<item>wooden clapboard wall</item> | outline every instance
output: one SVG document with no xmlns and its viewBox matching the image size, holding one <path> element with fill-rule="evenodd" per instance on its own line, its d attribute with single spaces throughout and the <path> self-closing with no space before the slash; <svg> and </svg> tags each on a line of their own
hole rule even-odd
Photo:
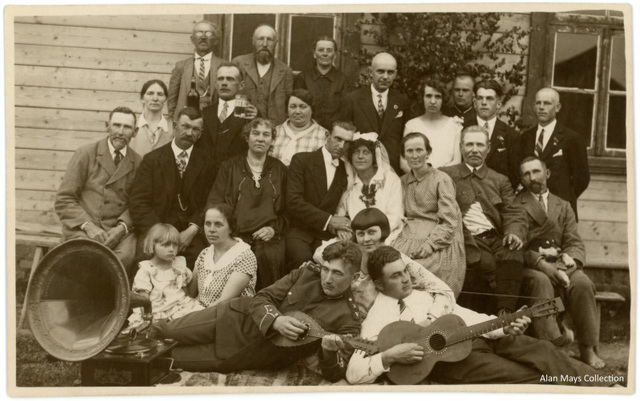
<svg viewBox="0 0 640 401">
<path fill-rule="evenodd" d="M 139 93 L 144 82 L 150 79 L 162 79 L 168 86 L 171 71 L 176 62 L 193 54 L 189 36 L 195 22 L 203 19 L 203 15 L 171 15 L 137 16 L 118 15 L 114 16 L 78 16 L 16 17 L 15 26 L 16 208 L 17 220 L 57 225 L 59 221 L 53 210 L 54 196 L 72 154 L 79 146 L 96 141 L 106 135 L 105 123 L 111 110 L 120 105 L 129 107 L 137 113 L 141 112 Z"/>
</svg>

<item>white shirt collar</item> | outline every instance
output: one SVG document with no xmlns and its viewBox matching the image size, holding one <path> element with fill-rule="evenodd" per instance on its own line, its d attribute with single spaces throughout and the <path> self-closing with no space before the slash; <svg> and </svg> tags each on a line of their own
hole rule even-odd
<svg viewBox="0 0 640 401">
<path fill-rule="evenodd" d="M 168 132 L 168 122 L 164 116 L 162 116 L 159 123 L 158 124 L 158 128 L 161 128 L 163 131 Z M 145 119 L 144 114 L 140 114 L 138 118 L 137 127 L 141 128 L 148 124 L 147 120 Z"/>
<path fill-rule="evenodd" d="M 377 97 L 378 94 L 381 94 L 384 100 L 385 99 L 388 97 L 389 89 L 387 89 L 383 92 L 378 92 L 380 91 L 376 90 L 373 84 L 371 84 L 371 90 L 374 97 Z"/>
<path fill-rule="evenodd" d="M 108 138 L 108 146 L 112 159 L 116 158 L 115 157 L 115 147 L 112 145 L 111 140 L 112 139 Z M 126 146 L 121 149 L 120 150 L 121 155 L 122 153 L 123 159 L 126 155 L 128 146 Z"/>
<path fill-rule="evenodd" d="M 377 297 L 375 301 L 376 304 L 380 303 L 380 304 L 385 306 L 385 310 L 393 310 L 394 308 L 398 310 L 398 314 L 400 311 L 398 305 L 398 299 L 388 296 L 380 292 Z M 420 296 L 420 291 L 412 290 L 412 292 L 406 297 L 403 300 L 409 308 L 415 308 L 416 302 L 419 303 L 423 300 L 421 294 Z"/>
<path fill-rule="evenodd" d="M 549 194 L 550 193 L 548 189 L 543 193 L 541 194 L 545 202 L 549 201 L 548 200 Z M 534 198 L 538 199 L 540 194 L 536 194 L 532 192 L 531 193 L 534 197 Z"/>
<path fill-rule="evenodd" d="M 206 62 L 210 61 L 212 56 L 212 52 L 210 52 L 203 56 L 201 56 L 198 54 L 196 52 L 194 57 L 197 61 L 198 60 L 201 58 L 205 60 L 205 62 Z"/>
<path fill-rule="evenodd" d="M 184 151 L 175 144 L 175 140 L 174 138 L 171 142 L 171 145 L 175 158 L 177 158 L 179 154 L 183 152 Z M 191 153 L 193 149 L 193 145 L 187 149 L 184 150 L 187 154 L 187 160 L 189 160 Z"/>
<path fill-rule="evenodd" d="M 555 120 L 553 121 L 546 126 L 544 126 L 544 127 L 539 124 L 538 125 L 537 134 L 539 135 L 540 132 L 543 128 L 545 132 L 545 136 L 549 135 L 553 133 L 557 124 L 557 119 L 553 119 Z"/>
<path fill-rule="evenodd" d="M 325 165 L 334 167 L 335 168 L 332 163 L 333 159 L 332 155 L 330 153 L 326 148 L 326 146 L 322 146 L 322 152 L 325 164 Z"/>
<path fill-rule="evenodd" d="M 484 127 L 485 123 L 488 123 L 489 129 L 489 136 L 491 137 L 497 120 L 497 116 L 494 115 L 492 119 L 486 120 L 483 119 L 479 116 L 477 116 L 477 120 L 478 124 L 482 127 Z"/>
<path fill-rule="evenodd" d="M 473 172 L 474 169 L 479 170 L 483 165 L 483 164 L 477 167 L 473 167 L 469 165 L 466 162 L 465 164 L 469 170 Z"/>
<path fill-rule="evenodd" d="M 219 99 L 218 108 L 218 117 L 222 111 L 225 101 L 228 105 L 227 116 L 228 116 L 233 113 L 233 111 L 235 108 L 235 98 L 228 100 Z"/>
</svg>

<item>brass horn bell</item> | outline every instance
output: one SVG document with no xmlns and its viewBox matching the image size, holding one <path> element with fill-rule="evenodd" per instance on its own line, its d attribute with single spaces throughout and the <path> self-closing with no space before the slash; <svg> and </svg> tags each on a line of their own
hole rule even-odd
<svg viewBox="0 0 640 401">
<path fill-rule="evenodd" d="M 26 298 L 30 327 L 36 339 L 47 352 L 58 359 L 69 361 L 81 361 L 95 356 L 105 349 L 118 335 L 126 320 L 132 298 L 129 283 L 125 269 L 117 257 L 110 249 L 95 241 L 84 239 L 75 239 L 63 243 L 50 251 L 42 260 L 36 269 L 28 289 Z"/>
</svg>

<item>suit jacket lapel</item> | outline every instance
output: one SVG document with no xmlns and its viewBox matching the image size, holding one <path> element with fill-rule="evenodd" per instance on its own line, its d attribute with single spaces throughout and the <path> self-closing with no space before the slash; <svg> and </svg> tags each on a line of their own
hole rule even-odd
<svg viewBox="0 0 640 401">
<path fill-rule="evenodd" d="M 117 181 L 124 177 L 132 171 L 134 170 L 134 166 L 135 162 L 132 149 L 129 147 L 126 154 L 119 164 L 109 180 L 108 180 L 107 184 Z"/>
<path fill-rule="evenodd" d="M 209 83 L 210 93 L 213 94 L 215 93 L 216 87 L 217 74 L 217 70 L 221 63 L 221 59 L 220 59 L 216 57 L 212 54 L 212 56 L 210 62 L 209 79 Z"/>
<path fill-rule="evenodd" d="M 552 156 L 559 150 L 560 146 L 559 147 L 562 137 L 562 131 L 559 123 L 557 123 L 553 133 L 550 137 L 546 147 L 544 149 L 542 154 L 540 158 L 544 160 Z"/>
<path fill-rule="evenodd" d="M 259 83 L 259 76 L 254 56 L 252 54 L 243 64 L 243 66 L 245 70 L 246 75 L 253 81 L 257 87 Z"/>
<path fill-rule="evenodd" d="M 159 171 L 162 177 L 165 186 L 164 193 L 174 196 L 175 192 L 177 167 L 176 166 L 176 161 L 175 156 L 171 147 L 171 142 L 165 146 L 164 144 L 162 157 L 158 160 L 161 165 L 155 166 Z"/>
<path fill-rule="evenodd" d="M 106 138 L 98 144 L 97 154 L 97 158 L 98 162 L 105 170 L 109 176 L 109 177 L 113 177 L 115 170 L 116 172 L 116 167 L 114 162 L 113 157 L 110 152 L 107 142 L 109 138 Z M 127 156 L 129 153 L 127 151 Z"/>
<path fill-rule="evenodd" d="M 551 221 L 558 222 L 559 220 L 561 207 L 561 203 L 558 197 L 554 196 L 553 194 L 549 193 L 547 206 L 548 212 L 548 217 Z"/>
<path fill-rule="evenodd" d="M 379 134 L 381 138 L 386 131 L 388 127 L 396 117 L 398 113 L 398 97 L 396 92 L 390 89 L 389 90 L 386 109 L 383 115 L 383 118 Z"/>
<path fill-rule="evenodd" d="M 183 193 L 189 195 L 191 188 L 197 179 L 199 175 L 203 165 L 203 159 L 204 155 L 200 153 L 200 149 L 194 147 L 190 156 L 187 167 L 183 176 Z"/>
<path fill-rule="evenodd" d="M 193 55 L 190 59 L 186 60 L 186 63 L 184 67 L 184 72 L 182 75 L 182 85 L 186 88 L 190 88 L 191 83 L 191 79 L 193 75 L 194 71 L 194 58 Z M 190 89 L 187 89 L 187 93 L 188 91 Z M 177 110 L 176 113 L 177 115 Z"/>
<path fill-rule="evenodd" d="M 318 149 L 318 150 L 314 152 L 314 157 L 310 167 L 312 172 L 315 171 L 316 178 L 314 181 L 318 195 L 319 200 L 323 200 L 328 190 L 327 185 L 327 174 L 323 156 L 322 149 Z"/>
<path fill-rule="evenodd" d="M 283 67 L 277 60 L 273 59 L 273 69 L 272 76 L 270 84 L 270 93 L 274 92 L 279 84 L 282 80 L 283 79 L 285 74 L 285 70 Z"/>
<path fill-rule="evenodd" d="M 529 215 L 541 226 L 543 226 L 548 218 L 547 214 L 543 210 L 538 201 L 528 190 L 523 194 L 521 202 Z"/>
<path fill-rule="evenodd" d="M 210 128 L 208 125 L 208 130 L 211 137 L 211 143 L 215 146 L 216 142 L 216 138 L 218 130 L 219 120 L 217 113 L 219 103 L 216 99 L 211 106 L 212 108 L 212 112 L 209 117 L 208 122 L 210 124 Z"/>
<path fill-rule="evenodd" d="M 501 124 L 499 119 L 497 119 L 495 125 L 494 124 L 494 129 L 491 135 L 491 148 L 489 154 L 487 155 L 487 159 L 489 159 L 495 152 L 496 154 L 498 147 L 499 149 L 500 142 L 497 137 L 503 136 L 503 128 Z"/>
<path fill-rule="evenodd" d="M 378 115 L 376 107 L 373 103 L 372 96 L 371 88 L 367 86 L 366 90 L 362 90 L 361 102 L 363 109 L 363 111 L 370 123 L 372 127 L 376 127 L 374 131 L 380 134 L 379 129 L 378 119 Z"/>
</svg>

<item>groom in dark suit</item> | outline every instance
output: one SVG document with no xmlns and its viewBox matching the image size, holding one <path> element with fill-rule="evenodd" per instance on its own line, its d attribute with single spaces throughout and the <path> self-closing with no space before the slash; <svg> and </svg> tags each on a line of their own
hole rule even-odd
<svg viewBox="0 0 640 401">
<path fill-rule="evenodd" d="M 145 155 L 136 176 L 132 192 L 130 211 L 135 225 L 141 232 L 138 243 L 137 261 L 142 258 L 141 245 L 147 232 L 154 224 L 165 223 L 173 225 L 180 233 L 180 241 L 179 254 L 185 256 L 188 266 L 192 268 L 197 257 L 207 243 L 201 233 L 204 208 L 208 194 L 215 178 L 216 170 L 212 159 L 203 149 L 192 146 L 200 138 L 203 122 L 200 113 L 192 108 L 184 108 L 178 114 L 177 121 L 174 125 L 174 137 L 173 141 Z"/>
<path fill-rule="evenodd" d="M 561 107 L 559 93 L 553 88 L 543 88 L 536 93 L 535 102 L 535 109 L 538 120 L 538 125 L 522 133 L 521 142 L 523 157 L 536 156 L 545 162 L 550 172 L 550 176 L 547 186 L 551 193 L 570 203 L 577 219 L 577 198 L 587 189 L 590 179 L 590 174 L 586 146 L 581 136 L 558 122 L 556 116 Z"/>
<path fill-rule="evenodd" d="M 325 145 L 316 151 L 299 153 L 293 156 L 287 175 L 286 204 L 290 225 L 285 241 L 287 266 L 288 271 L 299 267 L 302 263 L 311 259 L 314 251 L 323 241 L 335 236 L 336 229 L 351 231 L 349 218 L 333 215 L 347 185 L 347 177 L 344 162 L 340 159 L 344 154 L 356 130 L 355 126 L 351 122 L 336 121 Z"/>
<path fill-rule="evenodd" d="M 385 147 L 388 153 L 391 165 L 399 175 L 405 174 L 400 170 L 400 143 L 403 137 L 404 127 L 410 116 L 410 103 L 408 97 L 390 88 L 397 75 L 397 64 L 395 58 L 387 53 L 379 53 L 372 60 L 369 72 L 371 80 L 371 85 L 359 89 L 348 94 L 345 99 L 342 115 L 343 120 L 352 121 L 360 133 L 374 132 L 378 134 L 380 141 Z"/>
</svg>

